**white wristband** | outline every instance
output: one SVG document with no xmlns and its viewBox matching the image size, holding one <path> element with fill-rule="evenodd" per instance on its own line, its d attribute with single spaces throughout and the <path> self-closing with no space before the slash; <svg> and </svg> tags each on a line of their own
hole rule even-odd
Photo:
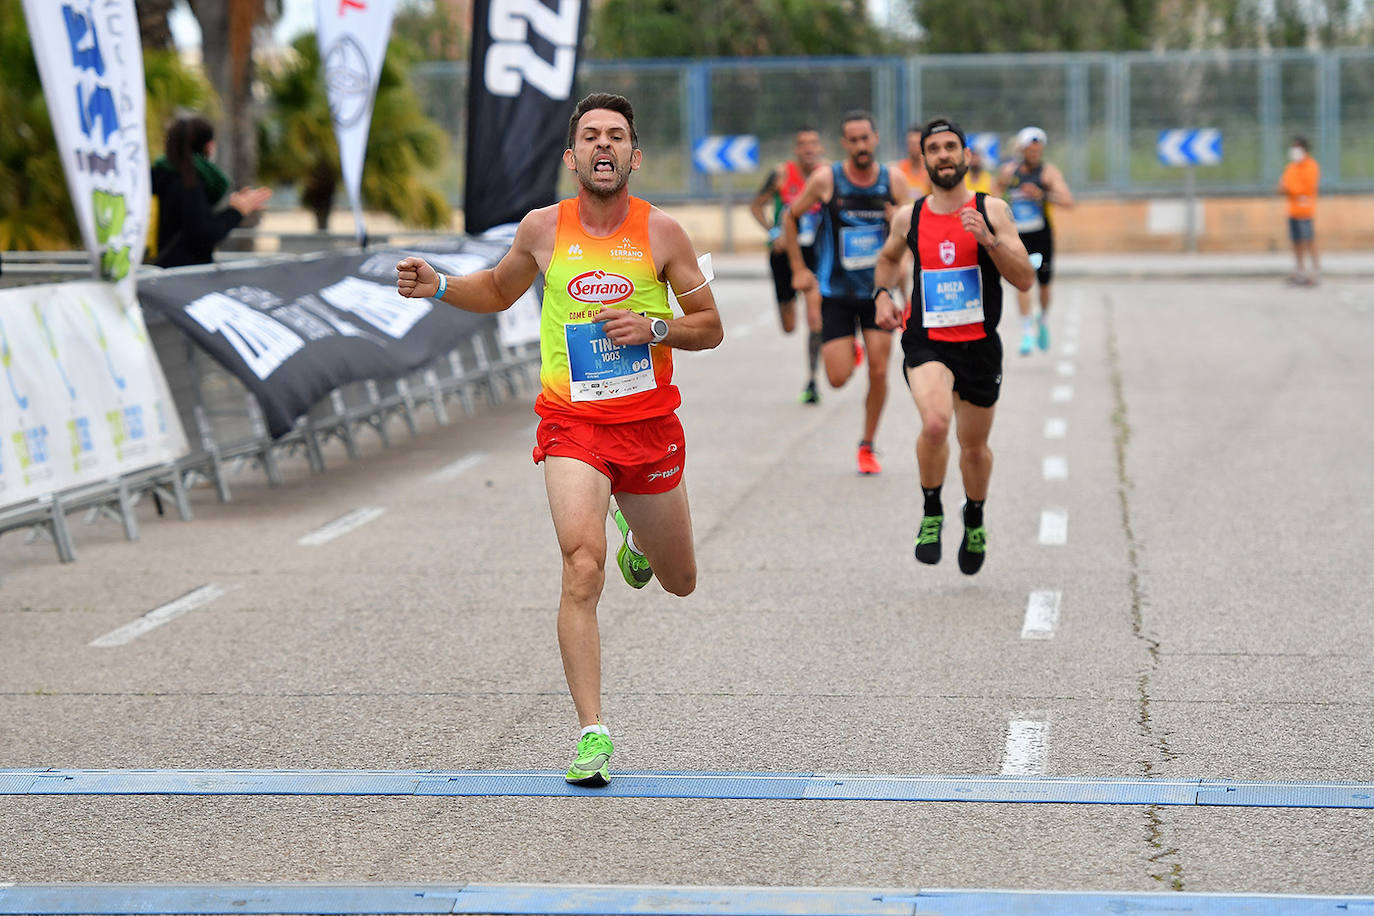
<svg viewBox="0 0 1374 916">
<path fill-rule="evenodd" d="M 448 284 L 447 275 L 439 273 L 438 288 L 434 298 L 442 300 L 446 292 L 447 286 Z"/>
</svg>

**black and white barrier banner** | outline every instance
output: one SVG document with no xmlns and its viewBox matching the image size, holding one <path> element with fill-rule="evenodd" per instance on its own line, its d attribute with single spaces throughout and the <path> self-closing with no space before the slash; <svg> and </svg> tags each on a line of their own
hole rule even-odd
<svg viewBox="0 0 1374 916">
<path fill-rule="evenodd" d="M 462 239 L 413 250 L 390 249 L 325 255 L 281 264 L 224 267 L 211 271 L 178 271 L 139 280 L 139 296 L 145 308 L 163 313 L 256 395 L 273 438 L 292 430 L 295 420 L 334 388 L 359 380 L 395 378 L 424 367 L 496 320 L 492 316 L 467 313 L 430 299 L 402 298 L 396 291 L 396 262 L 409 255 L 418 255 L 448 275 L 463 275 L 494 265 L 510 246 L 507 240 Z"/>
<path fill-rule="evenodd" d="M 0 362 L 4 377 L 0 394 L 0 506 L 24 502 L 75 486 L 106 480 L 127 472 L 173 460 L 186 454 L 187 443 L 167 385 L 138 308 L 123 308 L 114 283 L 83 281 L 0 290 Z"/>
<path fill-rule="evenodd" d="M 530 210 L 554 204 L 562 153 L 567 147 L 567 123 L 576 104 L 572 92 L 587 10 L 587 0 L 474 0 L 464 211 L 466 231 L 476 233 L 522 219 Z"/>
</svg>

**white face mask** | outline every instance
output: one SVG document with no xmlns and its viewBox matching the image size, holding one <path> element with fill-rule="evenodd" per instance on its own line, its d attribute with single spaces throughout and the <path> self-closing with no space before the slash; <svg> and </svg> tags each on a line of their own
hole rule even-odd
<svg viewBox="0 0 1374 916">
<path fill-rule="evenodd" d="M 1288 153 L 1290 161 L 1295 162 L 1301 161 L 1305 155 L 1305 151 L 1302 147 L 1294 145 L 1289 148 Z"/>
</svg>

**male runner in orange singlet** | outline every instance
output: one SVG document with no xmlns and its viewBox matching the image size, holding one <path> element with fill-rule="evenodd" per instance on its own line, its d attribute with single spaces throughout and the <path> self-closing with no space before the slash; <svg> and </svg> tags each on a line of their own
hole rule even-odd
<svg viewBox="0 0 1374 916">
<path fill-rule="evenodd" d="M 685 597 L 696 588 L 696 567 L 689 506 L 683 480 L 686 442 L 675 412 L 681 397 L 672 381 L 673 349 L 706 350 L 721 344 L 723 333 L 712 293 L 687 234 L 675 219 L 628 193 L 627 181 L 641 163 L 631 104 L 623 97 L 598 92 L 580 100 L 571 119 L 563 163 L 579 180 L 578 196 L 529 213 L 519 224 L 512 247 L 493 268 L 460 277 L 442 276 L 420 257 L 409 257 L 398 263 L 398 293 L 408 297 L 433 297 L 470 312 L 504 311 L 525 293 L 541 271 L 546 276 L 541 321 L 542 390 L 534 407 L 541 418 L 533 460 L 543 462 L 549 505 L 562 556 L 562 581 L 557 630 L 566 677 L 582 730 L 566 781 L 583 786 L 605 786 L 613 744 L 601 720 L 601 673 L 597 606 L 603 586 L 607 545 L 605 523 L 613 493 L 618 507 L 614 517 L 624 539 L 617 560 L 627 584 L 640 589 L 654 576 L 669 593 Z M 668 303 L 670 286 L 684 314 L 675 318 Z"/>
</svg>

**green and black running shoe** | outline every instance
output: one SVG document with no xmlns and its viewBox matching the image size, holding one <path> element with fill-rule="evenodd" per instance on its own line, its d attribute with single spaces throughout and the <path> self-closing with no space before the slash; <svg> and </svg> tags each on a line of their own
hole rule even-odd
<svg viewBox="0 0 1374 916">
<path fill-rule="evenodd" d="M 917 560 L 926 564 L 937 564 L 941 557 L 941 532 L 943 521 L 943 515 L 938 516 L 923 516 L 920 529 L 915 541 L 914 555 Z"/>
<path fill-rule="evenodd" d="M 642 589 L 654 576 L 647 558 L 642 554 L 630 549 L 628 542 L 629 526 L 618 508 L 614 514 L 614 521 L 622 536 L 622 544 L 617 553 L 618 565 L 626 582 L 633 588 Z"/>
<path fill-rule="evenodd" d="M 958 564 L 961 571 L 967 575 L 976 574 L 981 568 L 985 559 L 987 533 L 985 527 L 981 526 L 966 529 L 958 553 Z"/>
<path fill-rule="evenodd" d="M 592 788 L 604 787 L 610 783 L 609 763 L 613 750 L 613 743 L 609 737 L 598 732 L 589 732 L 580 738 L 577 745 L 575 758 L 568 771 L 565 778 L 569 784 Z"/>
</svg>

